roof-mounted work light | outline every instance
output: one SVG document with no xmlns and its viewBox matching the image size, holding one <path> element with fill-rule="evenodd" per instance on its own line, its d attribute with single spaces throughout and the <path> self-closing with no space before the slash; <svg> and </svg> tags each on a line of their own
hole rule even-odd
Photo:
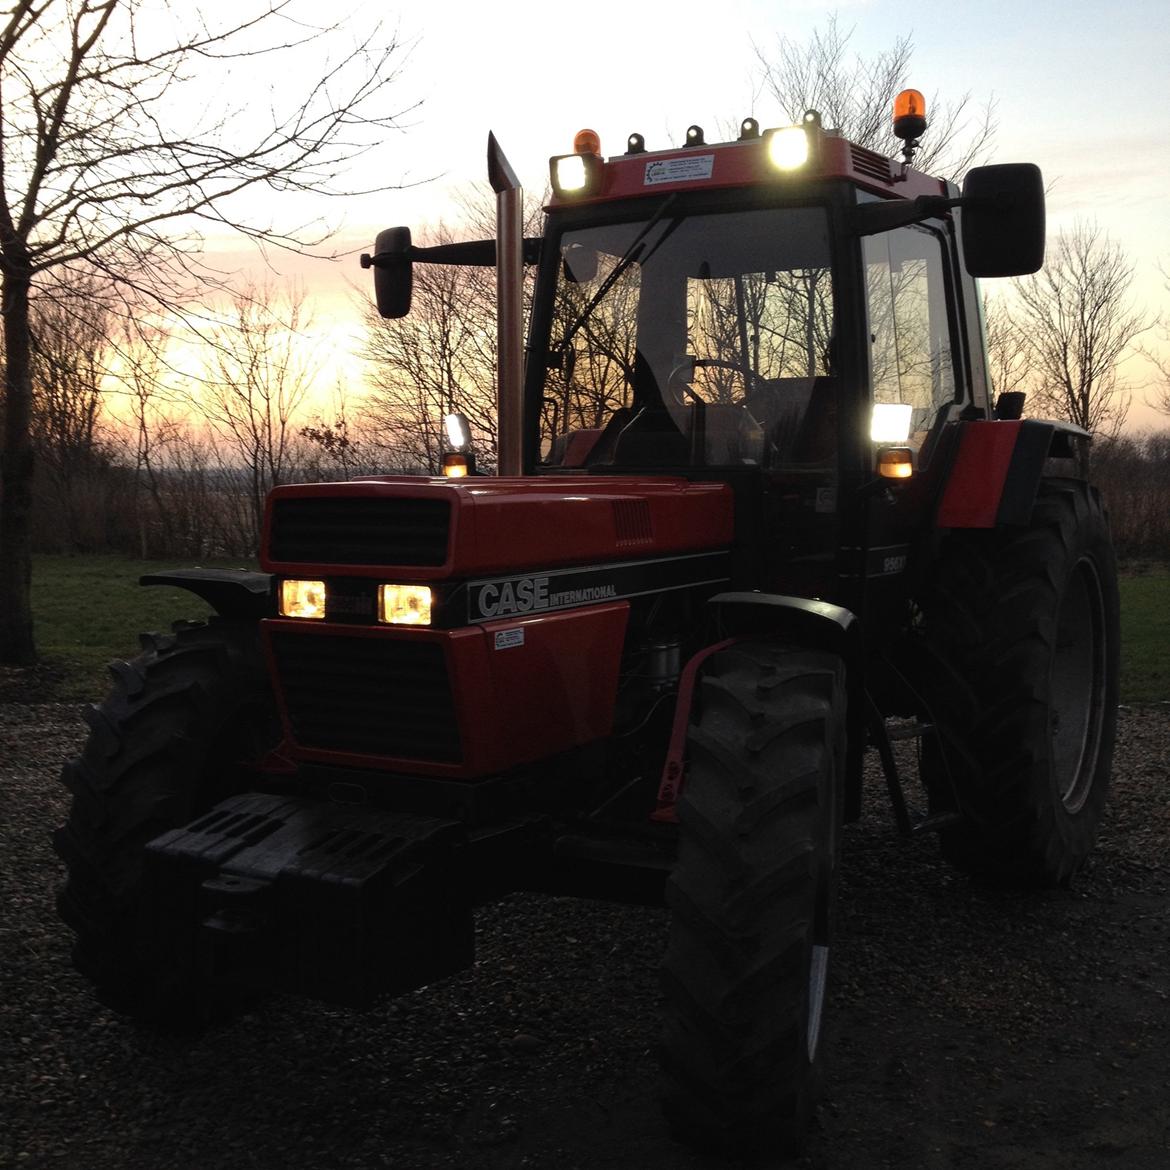
<svg viewBox="0 0 1170 1170">
<path fill-rule="evenodd" d="M 550 158 L 550 182 L 557 197 L 582 197 L 596 194 L 600 189 L 605 167 L 600 152 L 600 139 L 596 132 L 590 129 L 581 129 L 574 138 L 574 154 Z"/>
<path fill-rule="evenodd" d="M 767 130 L 764 135 L 767 157 L 774 168 L 781 171 L 794 171 L 804 166 L 808 161 L 811 154 L 809 136 L 804 126 L 790 126 Z"/>
</svg>

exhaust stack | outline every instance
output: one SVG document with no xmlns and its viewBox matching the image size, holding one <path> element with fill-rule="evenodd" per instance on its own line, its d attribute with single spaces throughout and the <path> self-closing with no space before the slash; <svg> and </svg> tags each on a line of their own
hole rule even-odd
<svg viewBox="0 0 1170 1170">
<path fill-rule="evenodd" d="M 520 183 L 493 134 L 488 135 L 488 176 L 497 197 L 497 232 L 496 251 L 498 323 L 497 451 L 499 476 L 519 476 L 523 472 L 523 309 L 522 292 L 523 268 L 522 190 Z"/>
</svg>

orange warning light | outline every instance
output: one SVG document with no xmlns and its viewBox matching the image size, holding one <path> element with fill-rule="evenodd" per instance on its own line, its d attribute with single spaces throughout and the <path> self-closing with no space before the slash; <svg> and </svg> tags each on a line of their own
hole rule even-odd
<svg viewBox="0 0 1170 1170">
<path fill-rule="evenodd" d="M 906 89 L 897 94 L 894 104 L 893 128 L 896 136 L 905 140 L 918 138 L 925 130 L 927 125 L 925 100 L 921 92 L 913 89 Z"/>
<path fill-rule="evenodd" d="M 587 154 L 600 155 L 601 147 L 599 135 L 593 129 L 582 129 L 575 135 L 573 149 L 576 154 Z"/>
<path fill-rule="evenodd" d="M 925 101 L 921 92 L 913 89 L 908 89 L 900 92 L 895 98 L 894 111 L 895 118 L 910 115 L 925 118 L 926 112 Z"/>
</svg>

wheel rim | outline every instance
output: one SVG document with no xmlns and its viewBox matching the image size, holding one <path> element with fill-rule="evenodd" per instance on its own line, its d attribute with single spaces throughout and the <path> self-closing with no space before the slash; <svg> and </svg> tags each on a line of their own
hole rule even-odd
<svg viewBox="0 0 1170 1170">
<path fill-rule="evenodd" d="M 809 1062 L 815 1061 L 819 1044 L 826 992 L 830 947 L 831 917 L 840 830 L 838 782 L 840 762 L 834 757 L 828 781 L 821 793 L 824 803 L 824 839 L 817 866 L 817 884 L 809 955 L 806 1041 Z"/>
<path fill-rule="evenodd" d="M 825 945 L 815 944 L 811 948 L 809 979 L 809 1004 L 807 1037 L 809 1062 L 814 1060 L 818 1049 L 827 978 L 829 947 Z"/>
<path fill-rule="evenodd" d="M 1050 731 L 1057 784 L 1062 803 L 1068 812 L 1077 813 L 1084 805 L 1093 786 L 1099 754 L 1100 733 L 1104 714 L 1105 676 L 1105 629 L 1103 593 L 1096 569 L 1089 558 L 1082 558 L 1076 565 L 1059 611 L 1051 678 Z"/>
</svg>

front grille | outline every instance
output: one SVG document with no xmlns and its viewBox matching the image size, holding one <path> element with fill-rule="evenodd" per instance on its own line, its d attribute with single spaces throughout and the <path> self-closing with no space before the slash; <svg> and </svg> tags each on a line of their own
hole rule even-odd
<svg viewBox="0 0 1170 1170">
<path fill-rule="evenodd" d="M 307 748 L 457 764 L 462 756 L 457 720 L 442 647 L 435 642 L 288 633 L 276 633 L 272 640 L 283 696 L 296 743 Z"/>
<path fill-rule="evenodd" d="M 274 503 L 268 556 L 276 562 L 352 565 L 400 565 L 439 566 L 446 561 L 450 518 L 450 501 L 432 498 L 376 498 L 337 496 L 280 499 Z"/>
</svg>

